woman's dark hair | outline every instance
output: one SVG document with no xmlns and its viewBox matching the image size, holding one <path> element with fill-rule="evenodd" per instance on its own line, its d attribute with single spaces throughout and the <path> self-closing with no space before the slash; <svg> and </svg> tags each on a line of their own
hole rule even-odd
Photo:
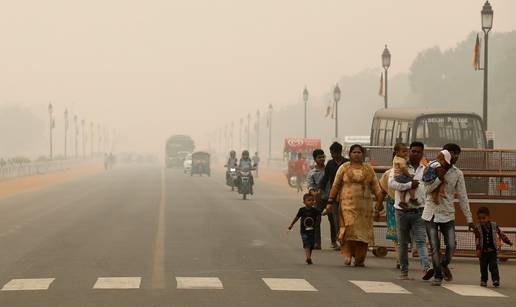
<svg viewBox="0 0 516 307">
<path fill-rule="evenodd" d="M 313 157 L 315 161 L 317 157 L 321 155 L 324 155 L 324 151 L 321 149 L 315 149 L 313 152 Z"/>
<path fill-rule="evenodd" d="M 365 153 L 365 149 L 363 148 L 364 147 L 358 144 L 355 144 L 351 146 L 349 151 L 349 155 L 351 155 L 352 152 L 357 148 L 362 152 L 363 155 Z"/>
<path fill-rule="evenodd" d="M 461 147 L 458 145 L 453 143 L 449 143 L 443 146 L 443 150 L 447 150 L 456 154 L 460 154 L 461 152 Z"/>
<path fill-rule="evenodd" d="M 330 151 L 339 153 L 339 152 L 341 153 L 343 149 L 343 148 L 341 144 L 337 142 L 335 142 L 329 147 Z"/>
</svg>

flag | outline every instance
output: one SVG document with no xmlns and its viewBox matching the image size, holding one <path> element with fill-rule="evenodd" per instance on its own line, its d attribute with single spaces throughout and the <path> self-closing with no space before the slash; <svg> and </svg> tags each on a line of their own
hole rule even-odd
<svg viewBox="0 0 516 307">
<path fill-rule="evenodd" d="M 55 118 L 52 117 L 52 121 L 51 126 L 53 128 L 55 128 Z"/>
<path fill-rule="evenodd" d="M 474 49 L 473 64 L 473 66 L 475 70 L 480 70 L 480 40 L 478 35 L 477 33 L 476 41 Z"/>
<path fill-rule="evenodd" d="M 329 101 L 326 109 L 326 113 L 325 116 L 326 118 L 330 116 L 332 111 L 331 108 L 331 101 Z"/>
<path fill-rule="evenodd" d="M 335 119 L 335 102 L 332 103 L 331 114 L 331 119 Z"/>
<path fill-rule="evenodd" d="M 379 96 L 384 97 L 385 93 L 384 95 L 384 86 L 383 73 L 381 73 L 380 83 Z"/>
<path fill-rule="evenodd" d="M 270 114 L 267 114 L 267 128 L 270 128 Z"/>
</svg>

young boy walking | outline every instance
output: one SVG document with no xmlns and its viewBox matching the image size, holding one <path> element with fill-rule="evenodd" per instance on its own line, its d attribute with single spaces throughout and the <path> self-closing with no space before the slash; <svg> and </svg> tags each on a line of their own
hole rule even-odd
<svg viewBox="0 0 516 307">
<path fill-rule="evenodd" d="M 293 228 L 294 224 L 301 218 L 300 231 L 307 264 L 313 264 L 311 257 L 315 242 L 315 228 L 316 220 L 322 215 L 327 215 L 326 210 L 322 210 L 314 207 L 315 199 L 313 195 L 309 193 L 303 195 L 303 200 L 304 206 L 299 209 L 297 214 L 288 228 L 289 232 Z"/>
<path fill-rule="evenodd" d="M 479 224 L 475 225 L 474 231 L 476 240 L 476 251 L 480 261 L 481 281 L 480 285 L 483 287 L 487 287 L 488 275 L 488 268 L 491 273 L 492 283 L 494 287 L 500 287 L 500 279 L 497 261 L 498 248 L 497 243 L 499 239 L 511 246 L 513 245 L 509 239 L 501 230 L 496 223 L 490 219 L 490 213 L 488 207 L 480 207 L 477 212 L 477 217 Z"/>
</svg>

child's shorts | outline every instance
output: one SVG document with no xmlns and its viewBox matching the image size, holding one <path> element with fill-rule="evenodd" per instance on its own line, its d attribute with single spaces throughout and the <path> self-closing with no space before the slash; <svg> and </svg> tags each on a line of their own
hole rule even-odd
<svg viewBox="0 0 516 307">
<path fill-rule="evenodd" d="M 303 244 L 303 248 L 308 248 L 313 249 L 315 244 L 315 232 L 313 231 L 308 231 L 306 232 L 302 232 L 301 235 L 302 240 Z"/>
<path fill-rule="evenodd" d="M 401 183 L 408 183 L 412 182 L 413 178 L 409 176 L 407 176 L 403 174 L 402 175 L 396 176 L 394 178 L 396 182 Z"/>
</svg>

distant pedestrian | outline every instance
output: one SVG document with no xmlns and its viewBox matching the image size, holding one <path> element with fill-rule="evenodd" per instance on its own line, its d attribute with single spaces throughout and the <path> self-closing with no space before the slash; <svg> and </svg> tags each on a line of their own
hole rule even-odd
<svg viewBox="0 0 516 307">
<path fill-rule="evenodd" d="M 451 167 L 446 173 L 444 178 L 446 183 L 445 188 L 445 196 L 440 198 L 440 202 L 435 204 L 432 193 L 443 182 L 438 178 L 431 184 L 425 184 L 426 194 L 425 206 L 422 216 L 426 224 L 427 235 L 431 245 L 434 274 L 434 279 L 431 285 L 440 286 L 443 279 L 450 282 L 453 278 L 449 265 L 456 248 L 455 223 L 455 209 L 454 200 L 458 199 L 460 207 L 466 219 L 470 230 L 473 230 L 474 226 L 469 204 L 463 172 L 455 166 L 460 156 L 461 150 L 459 145 L 450 143 L 443 146 L 443 150 L 449 151 L 451 155 Z M 444 239 L 444 244 L 446 248 L 444 257 L 441 257 L 441 249 L 439 231 Z"/>
<path fill-rule="evenodd" d="M 328 197 L 329 189 L 328 185 L 325 189 L 319 189 L 319 183 L 324 175 L 325 169 L 325 152 L 321 149 L 315 149 L 312 154 L 315 162 L 315 166 L 309 171 L 307 178 L 307 186 L 309 193 L 315 196 L 316 207 L 323 210 L 326 205 L 326 201 Z M 328 219 L 330 226 L 330 232 L 332 248 L 334 248 L 337 246 L 336 241 L 336 231 L 332 214 L 328 214 Z M 321 249 L 321 219 L 319 219 L 316 224 L 315 233 L 315 244 L 314 249 Z"/>
<path fill-rule="evenodd" d="M 338 142 L 334 142 L 330 147 L 330 152 L 332 159 L 326 165 L 324 175 L 319 184 L 319 189 L 324 191 L 328 186 L 330 190 L 333 185 L 336 174 L 341 165 L 342 165 L 350 160 L 345 158 L 342 154 L 343 150 L 343 146 Z M 339 229 L 339 224 L 340 220 L 339 211 L 339 198 L 335 197 L 332 203 L 333 208 L 331 212 L 334 221 L 335 231 L 338 235 Z M 341 248 L 335 243 L 334 249 L 338 251 Z"/>
<path fill-rule="evenodd" d="M 487 287 L 488 275 L 488 268 L 491 274 L 492 283 L 494 287 L 500 287 L 500 277 L 497 262 L 498 248 L 497 244 L 498 240 L 501 240 L 512 247 L 513 244 L 505 234 L 501 230 L 496 223 L 496 222 L 490 219 L 490 213 L 488 207 L 480 207 L 477 211 L 477 218 L 479 223 L 476 225 L 474 230 L 476 241 L 476 252 L 480 262 L 481 280 L 480 285 L 483 287 Z"/>
<path fill-rule="evenodd" d="M 294 224 L 301 218 L 300 228 L 300 232 L 303 244 L 307 264 L 312 264 L 312 252 L 314 248 L 315 240 L 315 226 L 317 219 L 319 219 L 321 215 L 325 215 L 327 210 L 322 210 L 314 207 L 315 201 L 314 196 L 309 193 L 305 193 L 303 197 L 304 206 L 299 209 L 297 214 L 288 228 L 289 232 L 293 228 Z"/>
</svg>

